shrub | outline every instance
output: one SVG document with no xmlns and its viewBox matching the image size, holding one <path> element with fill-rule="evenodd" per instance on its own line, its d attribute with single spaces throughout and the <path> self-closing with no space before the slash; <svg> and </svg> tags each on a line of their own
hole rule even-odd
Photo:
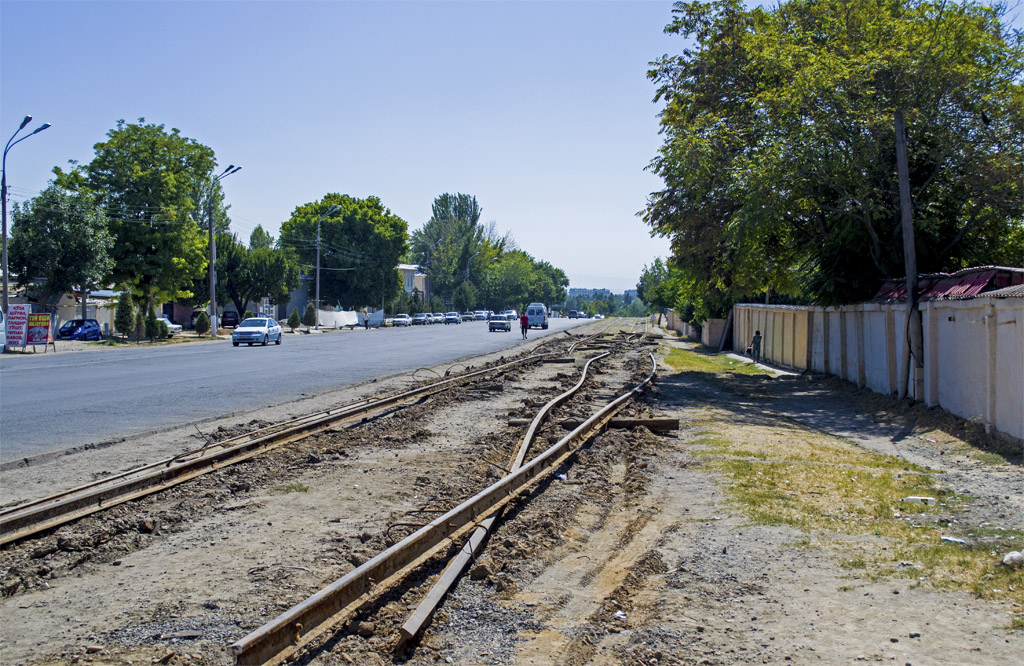
<svg viewBox="0 0 1024 666">
<path fill-rule="evenodd" d="M 194 326 L 195 330 L 199 336 L 201 336 L 210 330 L 210 320 L 208 314 L 203 310 L 196 318 Z"/>
<path fill-rule="evenodd" d="M 297 308 L 293 308 L 293 309 L 287 320 L 287 325 L 291 330 L 292 334 L 301 325 L 302 321 L 300 316 L 297 311 Z"/>
<path fill-rule="evenodd" d="M 144 313 L 141 308 L 135 310 L 134 336 L 137 343 L 141 340 L 145 333 L 146 327 L 146 320 L 145 313 Z"/>
<path fill-rule="evenodd" d="M 255 316 L 252 310 L 245 310 L 245 311 L 242 316 L 243 321 L 245 319 L 251 318 Z"/>
<path fill-rule="evenodd" d="M 157 319 L 155 323 L 156 325 L 156 337 L 159 339 L 166 339 L 170 337 L 170 331 L 168 326 L 166 322 L 162 319 Z"/>
<path fill-rule="evenodd" d="M 129 290 L 123 290 L 120 296 L 115 314 L 114 323 L 116 330 L 126 338 L 133 333 L 135 324 L 135 309 Z"/>
<path fill-rule="evenodd" d="M 145 318 L 144 327 L 144 334 L 152 342 L 157 336 L 159 332 L 157 322 L 157 318 L 154 304 L 150 301 Z"/>
<path fill-rule="evenodd" d="M 307 304 L 301 323 L 304 324 L 308 328 L 317 324 L 317 314 L 313 303 L 311 302 Z"/>
</svg>

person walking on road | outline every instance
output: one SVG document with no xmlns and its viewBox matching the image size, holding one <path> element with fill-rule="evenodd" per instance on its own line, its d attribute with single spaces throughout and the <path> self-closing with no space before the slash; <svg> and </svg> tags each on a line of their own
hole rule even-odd
<svg viewBox="0 0 1024 666">
<path fill-rule="evenodd" d="M 521 327 L 522 337 L 524 340 L 527 339 L 527 332 L 529 328 L 529 320 L 528 315 L 524 313 L 520 318 L 520 323 Z"/>
<path fill-rule="evenodd" d="M 369 326 L 369 316 L 368 312 L 364 312 L 363 315 L 364 329 L 368 330 Z"/>
<path fill-rule="evenodd" d="M 749 348 L 750 354 L 756 364 L 760 362 L 761 350 L 762 336 L 759 330 L 756 330 Z"/>
</svg>

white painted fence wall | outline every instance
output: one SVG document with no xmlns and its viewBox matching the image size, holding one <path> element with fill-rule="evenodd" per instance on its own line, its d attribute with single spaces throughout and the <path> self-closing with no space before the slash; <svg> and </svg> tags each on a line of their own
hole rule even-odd
<svg viewBox="0 0 1024 666">
<path fill-rule="evenodd" d="M 932 406 L 938 405 L 959 416 L 983 423 L 987 429 L 1024 441 L 1024 298 L 995 298 L 982 296 L 969 299 L 921 303 L 924 339 L 924 373 L 911 383 L 907 394 Z M 734 306 L 733 349 L 744 350 L 756 330 L 763 332 L 763 358 L 770 363 L 834 375 L 881 393 L 896 393 L 903 346 L 905 307 L 902 303 L 887 304 L 869 303 L 834 308 L 740 304 Z"/>
</svg>

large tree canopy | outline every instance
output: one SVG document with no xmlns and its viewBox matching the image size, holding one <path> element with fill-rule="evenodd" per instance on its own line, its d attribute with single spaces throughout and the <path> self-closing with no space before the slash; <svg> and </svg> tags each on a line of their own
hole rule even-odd
<svg viewBox="0 0 1024 666">
<path fill-rule="evenodd" d="M 321 200 L 298 206 L 282 226 L 280 243 L 284 247 L 294 248 L 300 258 L 304 273 L 313 274 L 316 262 L 317 223 L 335 204 L 339 208 L 323 218 L 320 224 L 321 233 L 320 286 L 321 302 L 336 305 L 358 307 L 392 299 L 400 286 L 396 267 L 407 248 L 407 223 L 393 213 L 375 196 L 359 199 L 339 194 L 329 194 Z"/>
<path fill-rule="evenodd" d="M 655 233 L 670 237 L 683 301 L 705 303 L 767 291 L 808 296 L 826 304 L 852 302 L 871 294 L 882 277 L 904 273 L 895 159 L 894 114 L 900 108 L 907 117 L 914 224 L 919 268 L 923 273 L 991 263 L 1018 264 L 1022 255 L 1022 159 L 1024 148 L 1023 40 L 1000 25 L 1002 10 L 974 3 L 858 0 L 790 0 L 769 11 L 757 7 L 747 10 L 739 0 L 677 2 L 668 32 L 693 38 L 693 47 L 653 63 L 649 76 L 658 86 L 656 101 L 664 100 L 661 124 L 665 142 L 650 168 L 664 180 L 664 188 L 652 195 L 643 216 Z"/>
<path fill-rule="evenodd" d="M 122 120 L 107 134 L 108 140 L 95 145 L 95 156 L 89 164 L 74 167 L 67 173 L 55 167 L 56 183 L 69 189 L 91 192 L 106 210 L 114 239 L 112 281 L 130 286 L 134 294 L 159 301 L 191 297 L 193 281 L 205 275 L 207 266 L 207 239 L 200 229 L 195 202 L 204 201 L 201 191 L 210 189 L 210 175 L 216 165 L 213 150 L 191 139 L 181 136 L 177 128 L 167 132 L 163 125 L 147 124 L 141 117 L 138 124 L 127 124 Z"/>
<path fill-rule="evenodd" d="M 13 221 L 9 255 L 10 267 L 17 277 L 18 286 L 28 286 L 37 278 L 45 278 L 41 288 L 45 294 L 56 295 L 75 290 L 89 291 L 98 287 L 108 277 L 112 264 L 110 257 L 113 241 L 107 228 L 107 218 L 92 196 L 85 193 L 72 193 L 52 184 L 36 197 L 20 206 L 15 204 L 12 214 Z"/>
</svg>

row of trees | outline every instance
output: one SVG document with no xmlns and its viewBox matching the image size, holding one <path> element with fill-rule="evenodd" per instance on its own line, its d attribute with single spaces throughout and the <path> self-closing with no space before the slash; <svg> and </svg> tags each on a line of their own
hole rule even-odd
<svg viewBox="0 0 1024 666">
<path fill-rule="evenodd" d="M 395 304 L 399 311 L 416 312 L 426 309 L 438 310 L 440 305 L 447 304 L 460 311 L 483 307 L 488 309 L 523 308 L 528 302 L 560 303 L 564 300 L 569 281 L 564 271 L 519 249 L 509 233 L 498 234 L 495 223 L 481 224 L 482 209 L 474 196 L 460 193 L 452 194 L 446 193 L 436 198 L 432 207 L 432 215 L 422 228 L 412 233 L 408 261 L 423 266 L 430 278 L 436 301 L 431 304 L 417 303 L 404 300 Z"/>
<path fill-rule="evenodd" d="M 697 316 L 718 316 L 737 298 L 770 294 L 829 305 L 854 302 L 870 296 L 884 277 L 904 275 L 894 120 L 898 110 L 905 115 L 917 264 L 921 272 L 949 271 L 972 265 L 1020 265 L 1024 252 L 1024 199 L 1021 165 L 1024 160 L 1024 40 L 1000 22 L 1007 9 L 968 1 L 789 0 L 773 8 L 748 7 L 739 0 L 676 2 L 673 21 L 664 30 L 692 39 L 691 47 L 653 62 L 648 77 L 656 83 L 664 144 L 649 168 L 663 180 L 665 187 L 652 195 L 642 216 L 653 232 L 672 239 L 672 258 L 645 269 L 639 290 L 650 304 L 692 306 Z"/>
<path fill-rule="evenodd" d="M 403 260 L 424 265 L 442 302 L 464 310 L 479 306 L 516 307 L 531 301 L 561 302 L 568 282 L 564 272 L 517 249 L 509 234 L 497 235 L 494 223 L 480 225 L 481 209 L 474 196 L 443 194 L 435 200 L 430 220 L 409 239 L 407 223 L 373 196 L 361 199 L 334 193 L 296 207 L 276 240 L 260 226 L 245 241 L 232 232 L 220 182 L 214 176 L 217 163 L 212 148 L 141 118 L 137 123 L 119 122 L 95 148 L 95 157 L 87 164 L 72 163 L 69 169 L 54 168 L 55 180 L 39 196 L 14 207 L 9 259 L 19 287 L 41 282 L 43 297 L 76 291 L 86 293 L 113 283 L 131 294 L 141 309 L 170 300 L 199 308 L 208 304 L 209 225 L 214 225 L 217 249 L 217 300 L 222 303 L 232 301 L 241 313 L 248 303 L 268 296 L 272 304 L 285 303 L 303 275 L 312 276 L 319 264 L 321 304 L 350 307 L 400 302 L 404 294 L 396 265 Z"/>
</svg>

